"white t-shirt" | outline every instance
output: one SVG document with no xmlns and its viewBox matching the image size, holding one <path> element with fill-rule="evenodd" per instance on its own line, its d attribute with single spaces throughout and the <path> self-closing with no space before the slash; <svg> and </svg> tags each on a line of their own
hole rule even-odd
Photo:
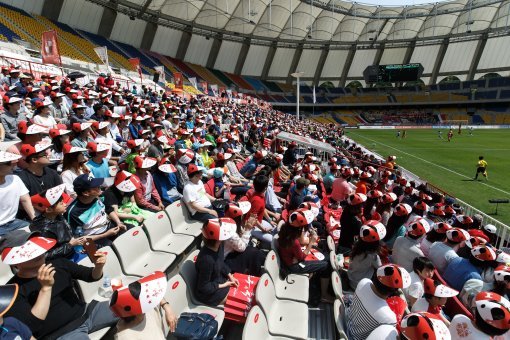
<svg viewBox="0 0 510 340">
<path fill-rule="evenodd" d="M 429 307 L 430 305 L 428 301 L 424 298 L 419 298 L 412 307 L 411 312 L 428 312 Z"/>
<path fill-rule="evenodd" d="M 430 249 L 429 255 L 427 255 L 441 275 L 443 274 L 447 267 L 450 261 L 454 258 L 458 257 L 458 256 L 455 250 L 443 242 L 434 242 Z"/>
<path fill-rule="evenodd" d="M 347 310 L 346 316 L 347 320 L 347 328 L 353 340 L 363 340 L 367 338 L 373 330 L 382 325 L 395 325 L 397 321 L 395 313 L 390 308 L 385 300 L 376 295 L 372 289 L 372 280 L 365 278 L 359 282 L 355 292 L 351 306 Z"/>
<path fill-rule="evenodd" d="M 449 329 L 451 336 L 451 340 L 506 340 L 510 339 L 510 331 L 501 336 L 497 336 L 492 338 L 478 329 L 474 326 L 472 321 L 466 316 L 461 314 L 457 314 L 452 320 Z"/>
<path fill-rule="evenodd" d="M 57 123 L 54 118 L 50 115 L 48 117 L 44 117 L 40 115 L 37 115 L 33 117 L 34 124 L 35 123 L 49 128 L 53 128 Z"/>
<path fill-rule="evenodd" d="M 411 273 L 410 271 L 411 282 L 410 286 L 407 288 L 403 289 L 406 298 L 409 304 L 409 297 L 413 297 L 414 299 L 418 299 L 422 297 L 424 293 L 424 289 L 422 280 L 420 279 L 419 275 L 412 271 Z"/>
<path fill-rule="evenodd" d="M 420 239 L 414 240 L 406 236 L 399 236 L 395 241 L 393 247 L 393 252 L 392 254 L 393 262 L 407 270 L 409 272 L 413 271 L 413 262 L 416 257 L 419 257 L 424 255 L 420 248 Z"/>
<path fill-rule="evenodd" d="M 145 314 L 144 320 L 136 326 L 118 331 L 114 336 L 114 340 L 144 340 L 148 339 L 155 340 L 163 340 L 166 338 L 163 329 L 164 329 L 163 324 L 162 318 L 157 307 Z"/>
<path fill-rule="evenodd" d="M 4 184 L 0 184 L 0 226 L 5 224 L 15 219 L 16 215 L 18 211 L 18 207 L 20 203 L 20 197 L 29 193 L 29 192 L 25 185 L 19 177 L 14 175 L 6 175 Z"/>
<path fill-rule="evenodd" d="M 428 257 L 430 251 L 430 247 L 431 247 L 433 243 L 427 240 L 426 237 L 423 237 L 421 240 L 420 244 L 420 248 L 423 253 L 425 257 Z"/>
<path fill-rule="evenodd" d="M 193 182 L 188 181 L 183 190 L 183 199 L 185 203 L 186 203 L 191 214 L 194 215 L 197 211 L 191 207 L 189 203 L 193 202 L 202 207 L 211 207 L 211 202 L 207 196 L 205 188 L 203 183 L 204 182 L 200 181 L 196 184 L 191 183 Z"/>
<path fill-rule="evenodd" d="M 389 325 L 381 325 L 374 330 L 370 334 L 366 339 L 367 340 L 395 340 L 399 339 L 399 333 L 395 326 Z"/>
</svg>

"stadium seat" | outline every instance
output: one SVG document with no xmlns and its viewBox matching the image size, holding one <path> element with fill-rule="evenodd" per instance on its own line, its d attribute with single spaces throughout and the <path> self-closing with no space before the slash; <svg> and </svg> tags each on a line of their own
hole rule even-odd
<svg viewBox="0 0 510 340">
<path fill-rule="evenodd" d="M 172 233 L 171 224 L 167 214 L 162 211 L 157 213 L 156 213 L 144 221 L 144 228 L 146 231 L 151 245 L 151 249 L 155 251 L 160 251 L 172 253 L 178 255 L 182 254 L 194 241 L 194 237 L 189 235 L 179 234 Z"/>
<path fill-rule="evenodd" d="M 338 264 L 337 257 L 336 253 L 334 251 L 330 251 L 330 258 L 329 256 L 331 266 L 334 271 L 336 271 L 340 270 L 340 268 Z"/>
<path fill-rule="evenodd" d="M 276 255 L 275 251 L 271 250 L 266 257 L 265 264 L 264 263 L 265 270 L 269 275 L 274 283 L 275 287 L 276 296 L 278 299 L 289 300 L 306 303 L 308 302 L 309 292 L 309 279 L 303 275 L 289 274 L 284 280 L 280 276 L 280 265 L 278 257 Z"/>
<path fill-rule="evenodd" d="M 173 254 L 156 251 L 152 251 L 150 248 L 149 242 L 142 228 L 138 226 L 129 230 L 115 239 L 113 246 L 119 257 L 123 270 L 126 275 L 145 276 L 155 271 L 166 271 L 177 257 Z"/>
<path fill-rule="evenodd" d="M 270 339 L 274 340 L 283 339 L 291 339 L 286 337 L 275 337 L 270 335 L 269 332 L 267 320 L 262 310 L 257 306 L 253 306 L 250 311 L 247 317 L 246 322 L 244 326 L 242 336 L 242 340 L 263 340 Z"/>
<path fill-rule="evenodd" d="M 336 299 L 334 303 L 333 308 L 334 318 L 338 333 L 339 339 L 342 340 L 348 340 L 347 334 L 346 333 L 346 326 L 345 322 L 346 318 L 345 307 L 344 301 L 340 299 Z"/>
<path fill-rule="evenodd" d="M 263 274 L 260 279 L 256 289 L 255 297 L 257 302 L 267 317 L 269 333 L 276 336 L 284 336 L 299 339 L 308 339 L 308 308 L 307 304 L 288 300 L 277 300 L 275 293 L 275 287 L 269 274 Z"/>
<path fill-rule="evenodd" d="M 181 234 L 190 235 L 195 237 L 201 234 L 202 224 L 201 222 L 191 220 L 189 212 L 183 201 L 177 201 L 166 207 L 165 211 L 170 219 L 171 225 L 173 232 L 177 234 Z"/>
<path fill-rule="evenodd" d="M 220 328 L 224 320 L 225 314 L 223 310 L 201 305 L 197 305 L 192 302 L 190 298 L 190 290 L 189 288 L 181 275 L 176 275 L 170 279 L 168 283 L 168 288 L 164 298 L 168 301 L 173 311 L 177 316 L 184 312 L 199 313 L 204 313 L 212 315 L 218 323 L 218 329 Z"/>
<path fill-rule="evenodd" d="M 336 249 L 336 248 L 333 237 L 329 235 L 327 237 L 327 243 L 329 251 L 333 251 L 333 253 Z"/>
<path fill-rule="evenodd" d="M 110 329 L 111 328 L 107 327 L 102 329 L 101 329 L 94 332 L 90 334 L 89 335 L 89 339 L 92 340 L 99 340 L 103 338 Z"/>
<path fill-rule="evenodd" d="M 7 265 L 0 261 L 0 284 L 6 284 L 13 276 L 10 266 Z"/>
<path fill-rule="evenodd" d="M 331 277 L 333 290 L 336 298 L 339 299 L 343 299 L 343 293 L 342 282 L 340 277 L 337 271 L 333 271 Z"/>
</svg>

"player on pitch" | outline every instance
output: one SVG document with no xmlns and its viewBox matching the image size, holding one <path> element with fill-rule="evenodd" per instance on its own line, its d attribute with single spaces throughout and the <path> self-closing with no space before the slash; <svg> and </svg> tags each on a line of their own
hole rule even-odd
<svg viewBox="0 0 510 340">
<path fill-rule="evenodd" d="M 477 171 L 475 175 L 474 180 L 477 180 L 478 178 L 478 174 L 481 173 L 488 181 L 487 166 L 487 162 L 485 161 L 483 156 L 479 156 L 479 160 L 477 163 Z"/>
</svg>

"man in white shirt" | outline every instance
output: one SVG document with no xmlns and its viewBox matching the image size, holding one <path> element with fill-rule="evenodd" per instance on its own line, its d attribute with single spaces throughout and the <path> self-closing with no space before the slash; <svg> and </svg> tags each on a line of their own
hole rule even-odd
<svg viewBox="0 0 510 340">
<path fill-rule="evenodd" d="M 112 149 L 120 153 L 120 154 L 125 153 L 121 146 L 117 142 L 117 141 L 113 139 L 109 132 L 109 127 L 110 123 L 106 122 L 94 122 L 93 125 L 94 129 L 96 129 L 97 135 L 94 141 L 98 144 L 107 144 L 110 146 L 106 157 L 109 161 L 112 160 L 118 160 L 118 157 L 112 157 Z"/>
<path fill-rule="evenodd" d="M 21 156 L 8 152 L 0 151 L 0 236 L 4 235 L 13 230 L 23 228 L 28 226 L 30 222 L 17 219 L 16 216 L 20 203 L 30 219 L 34 219 L 35 215 L 28 189 L 18 176 L 11 175 L 13 170 Z"/>
<path fill-rule="evenodd" d="M 393 262 L 401 266 L 411 273 L 413 270 L 413 260 L 417 257 L 424 256 L 424 255 L 420 248 L 420 240 L 430 229 L 429 223 L 424 219 L 418 219 L 407 226 L 407 233 L 405 236 L 401 236 L 396 239 L 394 243 L 392 256 Z"/>
<path fill-rule="evenodd" d="M 218 216 L 217 212 L 213 208 L 211 202 L 217 199 L 207 193 L 203 183 L 201 180 L 202 172 L 195 164 L 188 164 L 187 168 L 187 172 L 189 180 L 184 187 L 183 194 L 183 199 L 191 214 L 192 219 L 202 222 L 206 222 L 210 219 L 217 218 Z"/>
<path fill-rule="evenodd" d="M 359 282 L 354 295 L 352 304 L 348 309 L 346 314 L 347 324 L 347 328 L 350 334 L 349 338 L 355 340 L 363 340 L 367 338 L 371 332 L 381 325 L 396 325 L 397 319 L 395 314 L 385 300 L 399 289 L 407 288 L 410 283 L 410 277 L 406 270 L 393 264 L 389 265 L 381 266 L 374 274 L 372 280 L 365 278 Z"/>
</svg>

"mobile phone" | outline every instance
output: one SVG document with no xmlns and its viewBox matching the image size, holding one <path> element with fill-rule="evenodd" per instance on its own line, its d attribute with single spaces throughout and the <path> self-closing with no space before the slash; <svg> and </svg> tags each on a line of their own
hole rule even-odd
<svg viewBox="0 0 510 340">
<path fill-rule="evenodd" d="M 94 255 L 97 251 L 97 247 L 93 240 L 91 238 L 87 238 L 84 244 L 83 243 L 83 247 L 88 256 L 90 260 L 93 264 L 96 264 L 98 257 Z"/>
</svg>

